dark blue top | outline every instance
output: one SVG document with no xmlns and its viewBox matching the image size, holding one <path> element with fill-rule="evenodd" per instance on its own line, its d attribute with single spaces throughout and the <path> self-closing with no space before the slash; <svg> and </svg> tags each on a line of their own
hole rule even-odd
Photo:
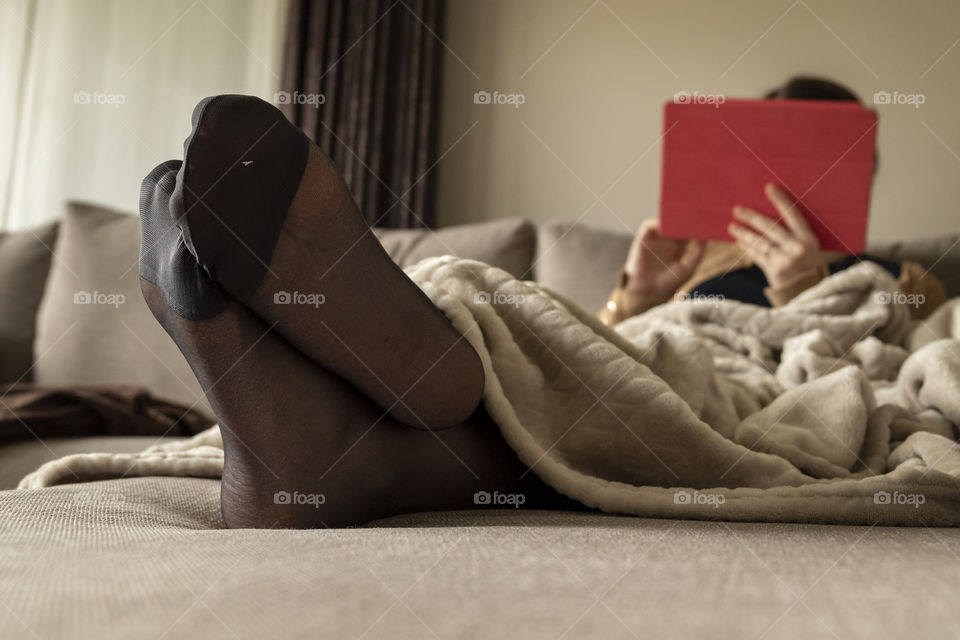
<svg viewBox="0 0 960 640">
<path fill-rule="evenodd" d="M 722 296 L 726 299 L 736 300 L 756 305 L 768 307 L 772 306 L 763 293 L 764 288 L 768 286 L 768 282 L 762 270 L 758 266 L 754 265 L 750 267 L 738 269 L 700 283 L 691 290 L 689 296 Z M 885 269 L 895 278 L 900 278 L 901 264 L 864 255 L 859 256 L 849 256 L 828 264 L 830 274 L 838 272 L 862 261 L 872 261 Z"/>
</svg>

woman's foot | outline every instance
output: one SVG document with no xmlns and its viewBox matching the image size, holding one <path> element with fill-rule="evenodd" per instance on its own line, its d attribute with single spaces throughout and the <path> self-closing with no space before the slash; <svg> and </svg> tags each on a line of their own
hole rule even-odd
<svg viewBox="0 0 960 640">
<path fill-rule="evenodd" d="M 301 355 L 209 278 L 186 248 L 169 215 L 168 203 L 180 162 L 174 161 L 160 165 L 144 181 L 141 198 L 142 240 L 140 267 L 142 292 L 151 311 L 181 349 L 198 378 L 221 424 L 225 458 L 221 499 L 223 515 L 228 526 L 293 527 L 354 524 L 392 513 L 389 495 L 404 486 L 395 466 L 383 463 L 388 452 L 380 448 L 380 437 L 362 437 L 379 416 L 340 381 Z M 372 461 L 364 470 L 357 467 L 358 459 Z M 325 496 L 321 504 L 318 497 L 299 501 L 300 496 Z"/>
<path fill-rule="evenodd" d="M 197 264 L 170 218 L 168 203 L 180 162 L 172 161 L 158 166 L 144 182 L 141 195 L 142 241 L 140 266 L 141 287 L 148 306 L 185 355 L 220 421 L 224 447 L 224 467 L 220 503 L 228 527 L 289 528 L 353 526 L 395 514 L 431 510 L 476 508 L 475 493 L 521 496 L 522 506 L 530 508 L 577 508 L 576 504 L 555 493 L 530 473 L 520 480 L 526 470 L 482 411 L 457 427 L 438 433 L 407 429 L 338 377 L 308 359 L 235 300 Z"/>
<path fill-rule="evenodd" d="M 349 381 L 375 403 L 409 425 L 435 429 L 465 420 L 478 407 L 483 385 L 482 367 L 476 353 L 416 285 L 393 263 L 363 220 L 334 164 L 274 107 L 259 99 L 245 96 L 219 96 L 201 101 L 193 115 L 193 131 L 185 144 L 185 161 L 176 178 L 171 211 L 192 254 L 216 281 L 312 360 Z"/>
</svg>

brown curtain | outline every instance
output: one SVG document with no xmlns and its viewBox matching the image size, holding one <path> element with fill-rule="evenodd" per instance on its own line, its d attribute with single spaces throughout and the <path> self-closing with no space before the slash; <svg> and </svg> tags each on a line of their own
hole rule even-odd
<svg viewBox="0 0 960 640">
<path fill-rule="evenodd" d="M 434 172 L 430 170 L 437 159 L 437 145 L 443 0 L 291 0 L 289 11 L 279 103 L 288 118 L 308 134 L 338 164 L 366 219 L 379 227 L 428 227 L 433 221 Z"/>
</svg>

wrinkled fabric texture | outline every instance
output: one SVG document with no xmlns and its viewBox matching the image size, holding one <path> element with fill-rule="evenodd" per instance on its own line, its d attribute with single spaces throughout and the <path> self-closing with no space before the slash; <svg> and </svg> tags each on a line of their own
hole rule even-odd
<svg viewBox="0 0 960 640">
<path fill-rule="evenodd" d="M 153 397 L 145 388 L 134 386 L 106 386 L 86 385 L 52 386 L 27 383 L 0 384 L 0 445 L 22 440 L 85 436 L 141 435 L 146 436 L 191 436 L 208 429 L 212 425 L 212 421 L 194 409 Z"/>
<path fill-rule="evenodd" d="M 960 417 L 960 343 L 957 339 L 957 299 L 945 304 L 926 323 L 913 322 L 888 271 L 865 262 L 828 277 L 781 308 L 770 309 L 732 301 L 695 299 L 658 306 L 611 329 L 580 308 L 533 282 L 523 282 L 486 264 L 447 256 L 422 261 L 406 271 L 478 351 L 485 366 L 485 406 L 520 459 L 557 491 L 604 511 L 663 517 L 867 524 L 960 526 L 960 448 L 956 441 Z M 213 430 L 168 447 L 163 445 L 134 456 L 73 456 L 49 463 L 23 480 L 21 488 L 48 486 L 70 477 L 71 469 L 108 476 L 116 467 L 131 475 L 167 474 L 216 477 L 222 467 L 218 435 Z"/>
</svg>

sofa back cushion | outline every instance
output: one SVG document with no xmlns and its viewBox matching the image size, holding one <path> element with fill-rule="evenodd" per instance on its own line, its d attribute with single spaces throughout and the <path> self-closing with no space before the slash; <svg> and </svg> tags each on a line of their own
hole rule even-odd
<svg viewBox="0 0 960 640">
<path fill-rule="evenodd" d="M 55 222 L 25 231 L 0 234 L 0 382 L 29 381 L 33 379 L 35 320 L 48 276 L 58 228 Z"/>
<path fill-rule="evenodd" d="M 392 259 L 402 267 L 407 267 L 427 257 L 449 254 L 468 259 L 473 259 L 501 268 L 519 278 L 525 277 L 530 269 L 534 257 L 536 241 L 536 230 L 530 222 L 520 218 L 505 218 L 485 222 L 453 226 L 434 230 L 422 229 L 377 229 L 376 234 Z"/>
<path fill-rule="evenodd" d="M 212 415 L 198 383 L 186 361 L 173 341 L 156 321 L 144 301 L 139 288 L 138 261 L 140 238 L 139 217 L 88 204 L 72 203 L 67 206 L 56 244 L 57 259 L 53 264 L 37 318 L 36 352 L 42 355 L 34 366 L 37 383 L 56 385 L 76 384 L 143 385 L 158 397 L 192 406 Z"/>
<path fill-rule="evenodd" d="M 533 271 L 535 280 L 568 298 L 588 311 L 597 311 L 606 302 L 626 258 L 632 239 L 630 234 L 607 231 L 582 224 L 556 222 L 540 226 L 538 233 L 537 251 Z"/>
</svg>

